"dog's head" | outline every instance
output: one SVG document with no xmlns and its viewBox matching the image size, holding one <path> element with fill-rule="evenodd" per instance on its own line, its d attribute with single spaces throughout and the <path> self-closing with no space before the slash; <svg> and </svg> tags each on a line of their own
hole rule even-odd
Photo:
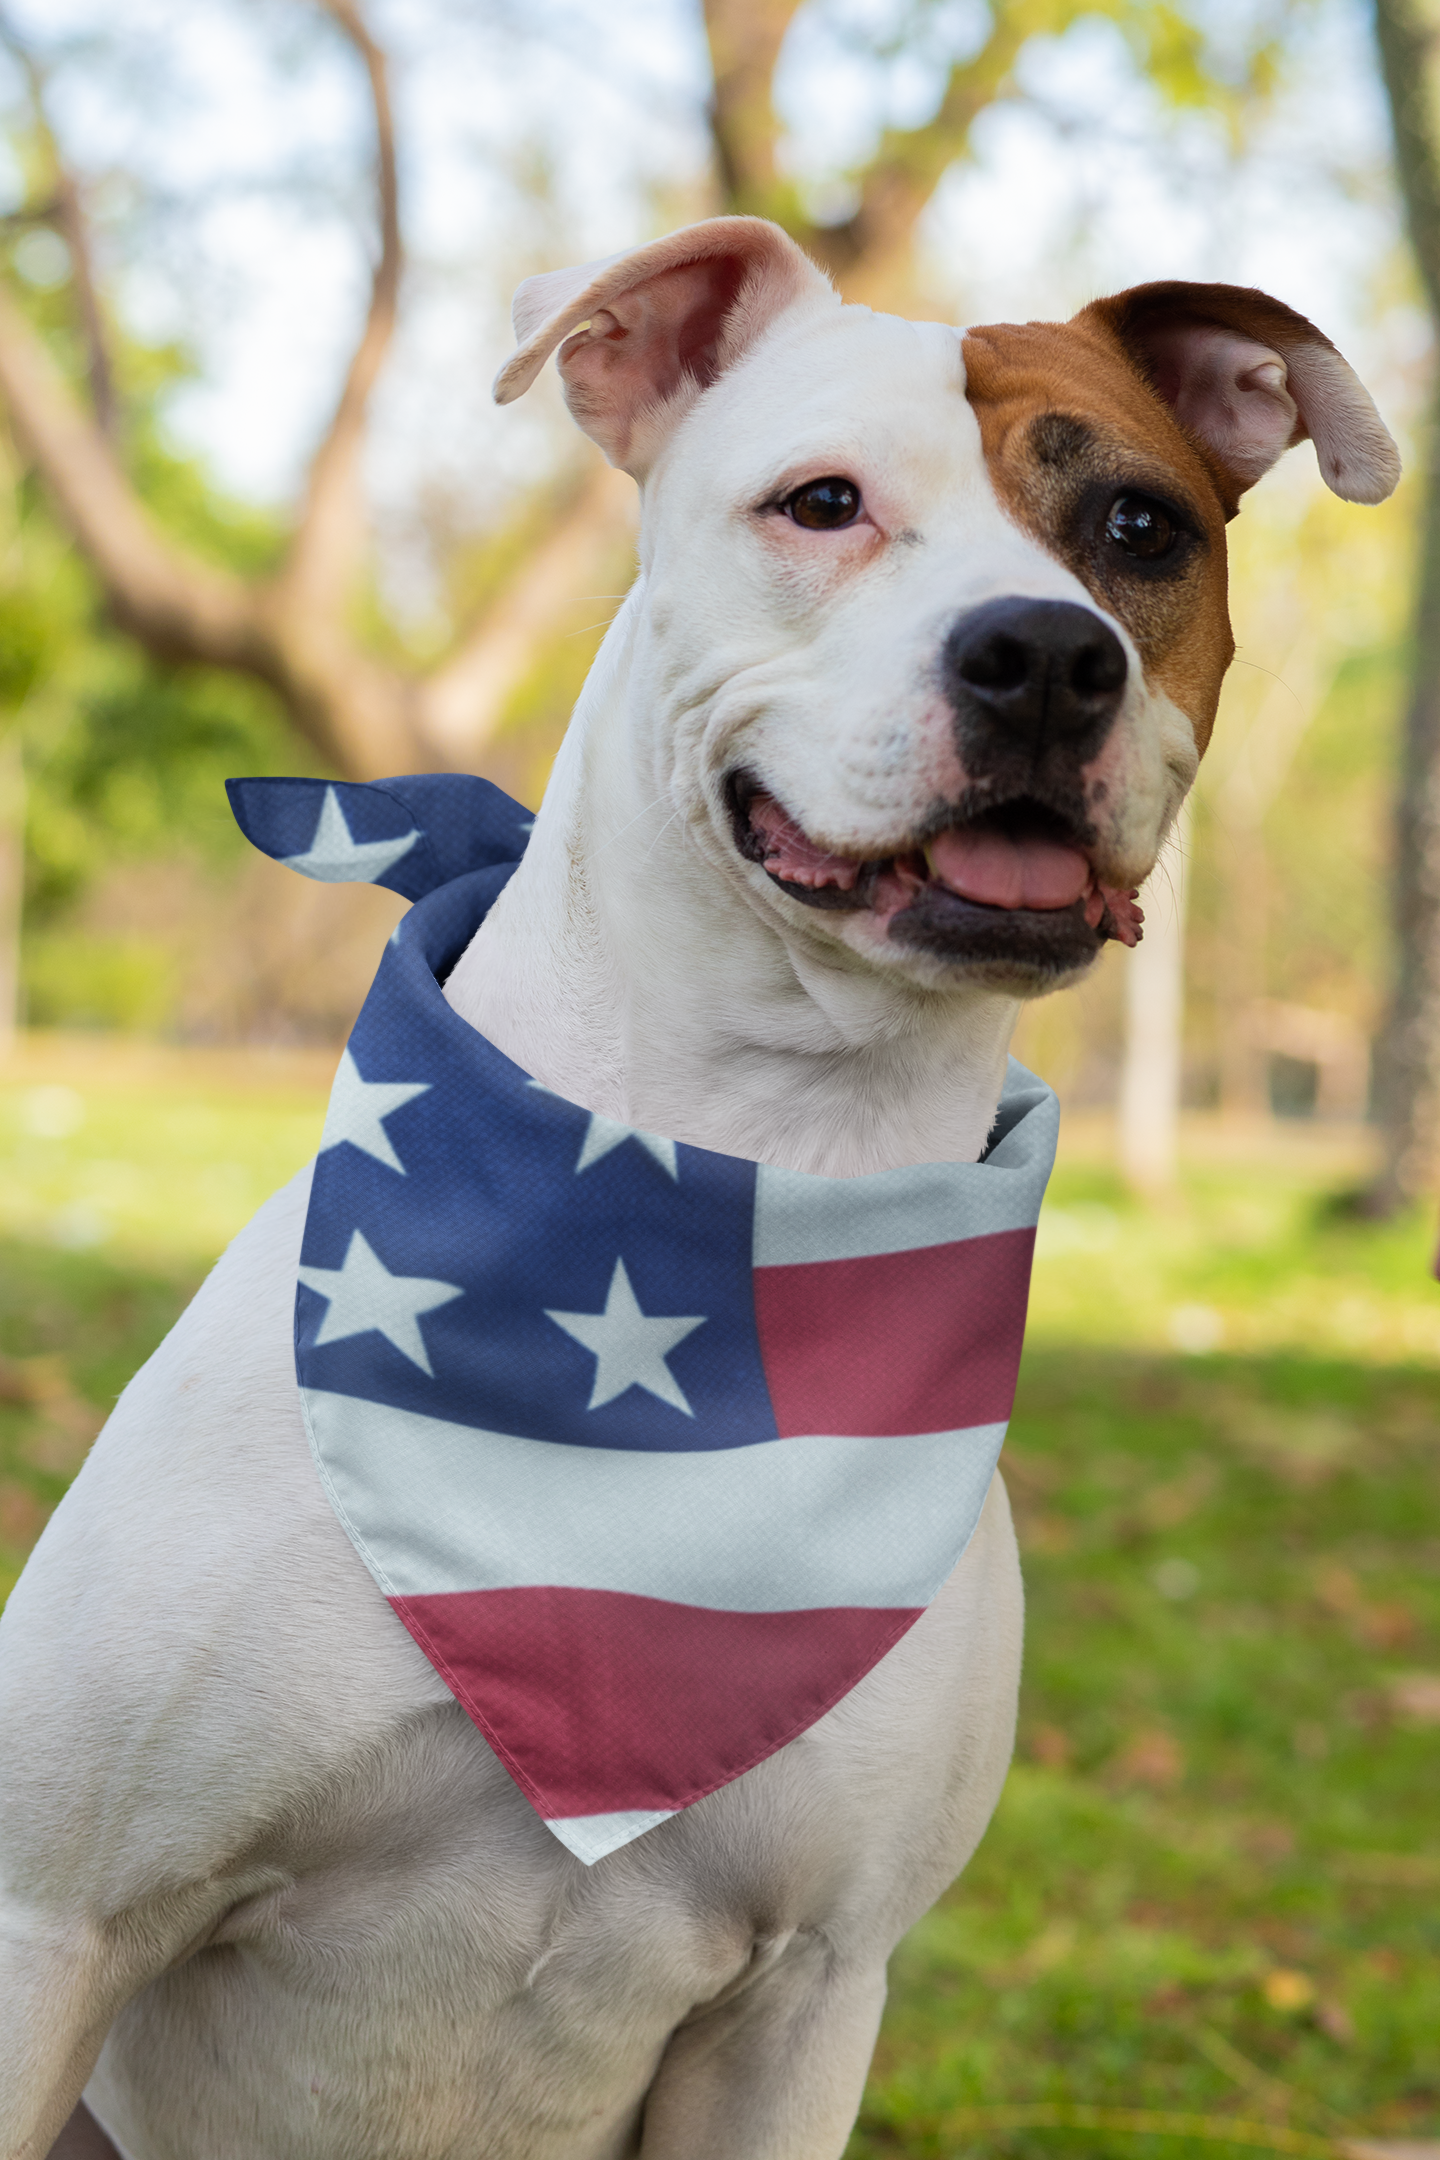
<svg viewBox="0 0 1440 2160">
<path fill-rule="evenodd" d="M 571 413 L 608 456 L 642 482 L 642 600 L 633 660 L 654 726 L 647 779 L 683 815 L 687 832 L 791 936 L 819 937 L 923 983 L 977 979 L 1028 995 L 1074 976 L 1110 937 L 1136 942 L 1134 899 L 1197 768 L 1233 649 L 1226 599 L 1225 527 L 1245 490 L 1293 443 L 1312 438 L 1330 488 L 1353 502 L 1381 501 L 1398 479 L 1397 453 L 1366 392 L 1327 338 L 1277 300 L 1232 286 L 1156 283 L 1092 303 L 1068 324 L 993 325 L 962 332 L 843 306 L 824 277 L 775 225 L 724 217 L 605 262 L 531 279 L 516 294 L 517 350 L 495 385 L 502 403 L 522 393 L 556 346 Z"/>
</svg>

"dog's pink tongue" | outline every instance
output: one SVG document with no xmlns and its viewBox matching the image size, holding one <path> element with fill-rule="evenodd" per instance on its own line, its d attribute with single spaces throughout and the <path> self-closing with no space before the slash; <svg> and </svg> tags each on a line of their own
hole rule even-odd
<svg viewBox="0 0 1440 2160">
<path fill-rule="evenodd" d="M 1008 910 L 1021 909 L 1051 910 L 1069 907 L 1086 892 L 1092 871 L 1086 858 L 1078 849 L 1041 837 L 1012 838 L 1000 832 L 970 828 L 943 832 L 925 851 L 933 875 L 947 887 L 966 899 Z"/>
</svg>

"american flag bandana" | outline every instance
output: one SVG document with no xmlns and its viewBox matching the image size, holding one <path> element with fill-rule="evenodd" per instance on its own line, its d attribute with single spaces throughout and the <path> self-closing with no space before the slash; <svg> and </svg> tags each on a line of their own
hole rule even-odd
<svg viewBox="0 0 1440 2160">
<path fill-rule="evenodd" d="M 803 1174 L 712 1152 L 590 1114 L 530 1078 L 450 1008 L 441 986 L 523 853 L 531 820 L 501 791 L 473 777 L 417 776 L 368 785 L 256 778 L 228 784 L 236 820 L 257 848 L 310 877 L 376 881 L 417 902 L 393 936 L 339 1066 L 315 1169 L 294 1308 L 297 1375 L 317 1470 L 340 1520 L 390 1604 L 558 1839 L 588 1865 L 740 1775 L 801 1733 L 846 1694 L 919 1618 L 966 1548 L 987 1492 L 1013 1401 L 1037 1217 L 1053 1157 L 1059 1113 L 1052 1091 L 1012 1060 L 986 1156 L 843 1179 Z"/>
</svg>

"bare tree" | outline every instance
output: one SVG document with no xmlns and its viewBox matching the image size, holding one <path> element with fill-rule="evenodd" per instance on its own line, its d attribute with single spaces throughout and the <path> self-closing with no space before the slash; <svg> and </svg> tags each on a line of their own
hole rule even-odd
<svg viewBox="0 0 1440 2160">
<path fill-rule="evenodd" d="M 610 474 L 598 469 L 582 490 L 560 546 L 541 547 L 513 583 L 436 669 L 423 677 L 386 663 L 359 643 L 348 619 L 369 539 L 360 472 L 369 402 L 395 332 L 403 258 L 394 130 L 384 54 L 366 27 L 356 0 L 319 0 L 364 64 L 375 124 L 379 245 L 365 321 L 328 427 L 314 455 L 289 547 L 272 577 L 247 580 L 201 561 L 156 527 L 126 472 L 116 439 L 111 371 L 80 196 L 46 121 L 43 75 L 15 40 L 55 178 L 51 197 L 35 209 L 63 234 L 71 253 L 76 294 L 90 355 L 91 406 L 84 406 L 15 300 L 0 287 L 0 388 L 15 435 L 95 573 L 115 622 L 158 659 L 237 670 L 267 683 L 326 763 L 351 776 L 469 763 L 482 747 L 530 653 L 515 625 L 534 626 L 555 613 L 555 591 L 582 589 L 590 564 L 623 534 L 623 503 Z"/>
<path fill-rule="evenodd" d="M 45 123 L 45 84 L 31 57 L 19 51 L 55 175 L 51 198 L 37 209 L 66 237 L 75 267 L 75 300 L 90 353 L 88 406 L 70 385 L 21 308 L 0 288 L 0 391 L 16 437 L 97 577 L 115 622 L 159 659 L 239 670 L 268 684 L 328 765 L 353 777 L 422 766 L 475 765 L 562 606 L 614 558 L 627 530 L 628 490 L 611 473 L 595 467 L 560 524 L 434 671 L 407 671 L 369 650 L 352 628 L 351 604 L 370 538 L 360 488 L 368 403 L 394 334 L 402 268 L 401 220 L 386 61 L 355 0 L 317 0 L 365 68 L 374 116 L 379 244 L 366 320 L 327 432 L 314 456 L 288 549 L 273 576 L 248 579 L 213 568 L 156 527 L 129 478 L 118 446 L 109 361 L 79 191 Z M 1145 59 L 1163 48 L 1168 73 L 1197 65 L 1198 39 L 1175 10 L 1135 0 L 992 0 L 988 33 L 979 50 L 944 71 L 933 116 L 913 129 L 884 131 L 854 182 L 854 210 L 839 223 L 816 223 L 781 170 L 773 82 L 782 47 L 802 0 L 704 0 L 714 77 L 710 116 L 718 208 L 763 213 L 783 224 L 829 269 L 848 298 L 904 305 L 916 226 L 940 179 L 965 151 L 974 117 L 1011 86 L 1016 59 L 1031 38 L 1060 32 L 1082 14 L 1111 16 Z M 916 24 L 927 14 L 927 0 L 913 0 Z"/>
<path fill-rule="evenodd" d="M 1394 816 L 1393 908 L 1397 974 L 1390 1011 L 1376 1046 L 1376 1096 L 1385 1142 L 1384 1170 L 1370 1202 L 1381 1213 L 1434 1186 L 1440 1167 L 1440 375 L 1436 371 L 1424 433 L 1424 510 L 1415 600 L 1409 692 Z M 1375 21 L 1381 64 L 1392 119 L 1396 164 L 1409 235 L 1436 337 L 1440 340 L 1440 146 L 1435 101 L 1440 89 L 1440 22 L 1429 0 L 1376 0 Z"/>
<path fill-rule="evenodd" d="M 910 130 L 886 129 L 855 181 L 855 207 L 842 221 L 822 225 L 806 215 L 795 187 L 780 171 L 776 153 L 780 131 L 773 104 L 774 74 L 784 40 L 803 0 L 704 0 L 714 85 L 710 116 L 717 176 L 725 208 L 771 218 L 782 225 L 825 267 L 848 298 L 876 305 L 905 298 L 916 228 L 941 179 L 965 152 L 974 118 L 1012 86 L 1013 68 L 1022 48 L 1034 37 L 1058 33 L 1083 13 L 1127 14 L 1127 7 L 1077 6 L 1073 0 L 1000 0 L 991 8 L 989 34 L 979 50 L 949 68 L 932 118 Z"/>
</svg>

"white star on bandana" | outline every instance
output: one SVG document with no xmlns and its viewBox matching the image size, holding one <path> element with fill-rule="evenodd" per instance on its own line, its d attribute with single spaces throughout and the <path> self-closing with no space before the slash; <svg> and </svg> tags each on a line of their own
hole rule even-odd
<svg viewBox="0 0 1440 2160">
<path fill-rule="evenodd" d="M 587 1314 L 547 1310 L 548 1317 L 592 1353 L 597 1361 L 594 1385 L 588 1407 L 595 1410 L 624 1393 L 632 1385 L 641 1387 L 688 1416 L 693 1416 L 689 1403 L 665 1362 L 667 1355 L 704 1322 L 707 1316 L 646 1316 L 636 1300 L 622 1259 L 617 1259 L 603 1314 Z"/>
<path fill-rule="evenodd" d="M 678 1166 L 675 1140 L 649 1133 L 592 1113 L 576 1169 L 577 1176 L 627 1140 L 634 1139 L 678 1182 Z"/>
<path fill-rule="evenodd" d="M 319 1149 L 319 1153 L 347 1142 L 404 1176 L 406 1169 L 384 1129 L 384 1119 L 414 1098 L 430 1090 L 432 1083 L 367 1082 L 362 1078 L 349 1048 L 343 1052 L 334 1082 Z"/>
<path fill-rule="evenodd" d="M 433 1379 L 433 1368 L 418 1324 L 419 1316 L 464 1295 L 463 1287 L 432 1279 L 391 1274 L 358 1228 L 353 1233 L 342 1267 L 337 1270 L 301 1265 L 298 1280 L 328 1301 L 328 1309 L 314 1340 L 317 1347 L 376 1329 L 403 1355 Z"/>
<path fill-rule="evenodd" d="M 356 842 L 351 835 L 334 786 L 327 787 L 309 851 L 281 859 L 284 865 L 314 879 L 329 882 L 357 881 L 372 882 L 386 873 L 402 857 L 408 853 L 420 836 L 418 828 L 397 838 L 370 842 Z"/>
<path fill-rule="evenodd" d="M 636 1140 L 677 1184 L 679 1177 L 676 1141 L 629 1126 L 596 1113 L 590 1113 L 590 1120 L 574 1172 L 579 1175 L 628 1140 Z M 532 1079 L 528 1086 L 564 1102 L 568 1098 Z"/>
</svg>

